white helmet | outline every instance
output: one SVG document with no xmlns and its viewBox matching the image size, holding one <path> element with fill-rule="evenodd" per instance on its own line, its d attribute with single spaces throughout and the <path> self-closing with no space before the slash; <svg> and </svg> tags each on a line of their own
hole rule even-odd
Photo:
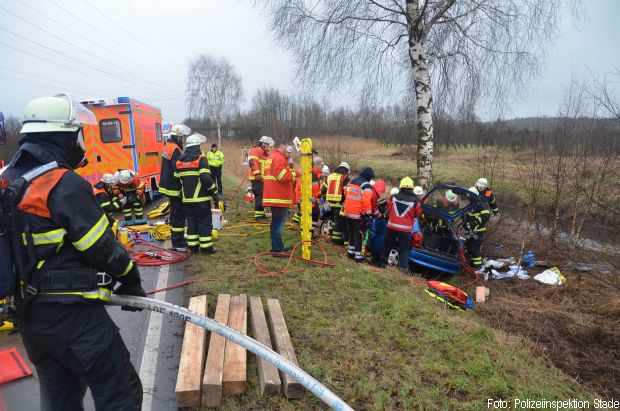
<svg viewBox="0 0 620 411">
<path fill-rule="evenodd" d="M 479 195 L 479 190 L 478 192 L 477 188 L 472 186 L 467 190 L 469 191 L 475 194 L 475 195 Z"/>
<path fill-rule="evenodd" d="M 170 129 L 170 134 L 174 136 L 187 136 L 191 134 L 191 129 L 187 126 L 183 124 L 174 124 Z"/>
<path fill-rule="evenodd" d="M 330 174 L 330 170 L 328 166 L 327 165 L 323 165 L 322 171 L 322 175 L 324 176 L 328 176 Z"/>
<path fill-rule="evenodd" d="M 101 178 L 101 182 L 105 184 L 112 185 L 116 184 L 116 181 L 115 176 L 109 173 L 104 173 Z"/>
<path fill-rule="evenodd" d="M 488 187 L 488 182 L 486 178 L 479 178 L 476 182 L 475 186 L 481 191 L 487 189 Z"/>
<path fill-rule="evenodd" d="M 456 194 L 451 190 L 447 190 L 445 196 L 446 199 L 451 203 L 455 202 L 457 199 L 458 198 Z"/>
<path fill-rule="evenodd" d="M 122 184 L 128 184 L 132 181 L 134 174 L 129 170 L 121 170 L 118 175 L 118 181 Z"/>
<path fill-rule="evenodd" d="M 266 144 L 272 147 L 275 145 L 274 139 L 268 136 L 262 136 L 259 140 L 259 141 L 257 142 Z"/>
<path fill-rule="evenodd" d="M 399 193 L 399 188 L 395 187 L 390 190 L 390 195 L 394 195 Z"/>
<path fill-rule="evenodd" d="M 350 165 L 346 162 L 341 162 L 338 167 L 343 167 L 347 169 L 347 171 L 350 171 Z"/>
<path fill-rule="evenodd" d="M 422 187 L 420 186 L 415 186 L 413 190 L 414 194 L 418 196 L 423 196 L 425 193 Z"/>
<path fill-rule="evenodd" d="M 205 137 L 198 134 L 194 134 L 190 136 L 189 136 L 186 141 L 186 148 L 192 147 L 195 146 L 200 146 L 203 142 L 207 141 Z"/>
<path fill-rule="evenodd" d="M 34 99 L 26 106 L 23 125 L 20 133 L 65 132 L 74 132 L 88 124 L 93 125 L 98 124 L 94 114 L 80 103 L 72 101 L 69 95 L 64 93 L 60 93 L 52 97 L 45 97 Z M 83 149 L 85 152 L 85 145 Z"/>
</svg>

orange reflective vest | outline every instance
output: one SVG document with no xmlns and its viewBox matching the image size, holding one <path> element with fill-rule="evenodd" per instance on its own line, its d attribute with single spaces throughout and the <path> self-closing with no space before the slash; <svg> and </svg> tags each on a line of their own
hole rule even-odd
<svg viewBox="0 0 620 411">
<path fill-rule="evenodd" d="M 370 183 L 361 177 L 356 177 L 347 185 L 345 190 L 344 213 L 345 217 L 353 219 L 361 219 L 362 215 L 371 215 L 372 211 L 372 188 Z"/>
<path fill-rule="evenodd" d="M 264 162 L 266 161 L 267 157 L 264 150 L 259 147 L 253 147 L 250 151 L 248 155 L 248 159 L 250 170 L 249 179 L 250 181 L 257 180 L 262 180 L 264 173 Z"/>
</svg>

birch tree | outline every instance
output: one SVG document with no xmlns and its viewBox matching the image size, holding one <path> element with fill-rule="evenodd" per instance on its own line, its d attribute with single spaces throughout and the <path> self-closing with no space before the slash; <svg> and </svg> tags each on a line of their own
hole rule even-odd
<svg viewBox="0 0 620 411">
<path fill-rule="evenodd" d="M 270 26 L 276 40 L 293 53 L 297 67 L 297 77 L 301 86 L 309 89 L 321 86 L 326 91 L 341 86 L 362 90 L 364 94 L 387 95 L 400 91 L 415 94 L 417 138 L 417 175 L 419 182 L 427 188 L 433 183 L 433 104 L 440 104 L 443 110 L 465 103 L 470 105 L 482 99 L 489 102 L 494 109 L 506 106 L 508 96 L 532 82 L 541 67 L 541 58 L 558 29 L 561 0 L 266 0 L 264 4 L 270 18 Z"/>
<path fill-rule="evenodd" d="M 190 63 L 186 83 L 187 87 L 186 102 L 190 117 L 202 119 L 209 118 L 215 122 L 217 127 L 218 147 L 222 145 L 221 125 L 238 110 L 239 104 L 243 98 L 242 80 L 230 62 L 224 58 L 218 60 L 212 56 L 206 55 L 200 55 Z"/>
</svg>

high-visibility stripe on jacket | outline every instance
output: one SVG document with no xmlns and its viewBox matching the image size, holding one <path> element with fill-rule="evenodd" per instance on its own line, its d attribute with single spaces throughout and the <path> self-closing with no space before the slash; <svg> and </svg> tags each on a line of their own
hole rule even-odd
<svg viewBox="0 0 620 411">
<path fill-rule="evenodd" d="M 323 183 L 322 191 L 331 207 L 335 207 L 337 208 L 341 207 L 344 200 L 344 190 L 349 181 L 348 175 L 334 172 L 330 174 L 324 184 Z"/>
<path fill-rule="evenodd" d="M 128 276 L 134 266 L 127 251 L 118 243 L 109 227 L 109 223 L 94 196 L 92 186 L 73 171 L 57 168 L 32 180 L 18 207 L 24 213 L 33 241 L 37 269 L 41 269 L 45 272 L 71 270 L 89 270 L 94 273 L 105 272 L 118 281 L 135 283 L 139 281 L 134 274 Z M 94 286 L 90 289 L 71 289 L 46 292 L 45 287 L 41 287 L 33 303 L 60 302 L 72 302 L 97 299 L 102 300 L 109 299 L 111 290 Z M 40 167 L 25 170 L 19 161 L 4 173 L 2 177 L 11 180 L 36 170 Z M 53 284 L 62 284 L 68 279 L 59 277 Z"/>
<path fill-rule="evenodd" d="M 345 199 L 343 209 L 345 217 L 353 219 L 361 219 L 362 215 L 371 215 L 372 211 L 372 191 L 371 184 L 363 178 L 358 176 L 347 185 L 345 191 Z"/>
<path fill-rule="evenodd" d="M 487 229 L 486 224 L 490 218 L 490 211 L 486 207 L 481 209 L 477 209 L 473 211 L 465 213 L 463 220 L 463 225 L 466 229 L 478 234 L 485 233 Z"/>
<path fill-rule="evenodd" d="M 263 178 L 264 172 L 264 163 L 267 158 L 264 150 L 260 147 L 257 146 L 252 148 L 249 152 L 248 159 L 250 171 L 249 180 L 259 180 Z"/>
<path fill-rule="evenodd" d="M 165 146 L 162 155 L 162 161 L 160 171 L 160 175 L 159 192 L 170 197 L 180 197 L 180 186 L 178 180 L 174 179 L 174 174 L 176 163 L 182 154 L 182 150 L 179 144 L 174 140 L 169 140 Z"/>
<path fill-rule="evenodd" d="M 106 189 L 102 187 L 93 187 L 93 193 L 104 212 L 109 213 L 120 210 L 120 204 L 116 198 L 110 198 L 110 195 Z"/>
<path fill-rule="evenodd" d="M 293 173 L 285 155 L 278 150 L 274 150 L 265 162 L 264 186 L 263 201 L 263 206 L 278 207 L 283 207 L 290 208 L 293 204 Z"/>
<path fill-rule="evenodd" d="M 210 151 L 207 152 L 207 159 L 210 167 L 222 167 L 225 161 L 224 156 L 224 155 L 219 149 L 214 152 L 210 150 Z"/>
<path fill-rule="evenodd" d="M 417 206 L 418 202 L 414 195 L 408 195 L 404 193 L 399 193 L 388 197 L 387 209 L 389 216 L 387 227 L 394 230 L 398 231 L 411 233 L 413 230 L 415 219 L 421 215 L 421 209 Z"/>
<path fill-rule="evenodd" d="M 198 155 L 198 157 L 190 161 L 184 161 L 178 160 L 176 164 L 174 176 L 180 182 L 181 188 L 182 203 L 199 203 L 213 200 L 213 195 L 217 194 L 217 188 L 211 177 L 207 159 L 203 155 Z"/>
<path fill-rule="evenodd" d="M 480 193 L 480 197 L 482 198 L 484 202 L 488 204 L 489 208 L 495 213 L 499 211 L 496 200 L 491 189 L 487 189 Z"/>
</svg>

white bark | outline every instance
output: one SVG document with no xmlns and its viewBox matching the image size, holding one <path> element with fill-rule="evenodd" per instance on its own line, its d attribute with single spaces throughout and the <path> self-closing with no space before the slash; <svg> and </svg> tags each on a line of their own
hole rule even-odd
<svg viewBox="0 0 620 411">
<path fill-rule="evenodd" d="M 222 141 L 221 128 L 221 124 L 219 118 L 217 121 L 216 119 L 217 129 L 218 147 L 219 148 L 223 147 L 222 146 Z"/>
<path fill-rule="evenodd" d="M 417 174 L 418 184 L 427 190 L 433 185 L 433 131 L 432 108 L 432 96 L 431 81 L 429 73 L 429 65 L 425 53 L 423 42 L 416 42 L 410 47 L 409 51 L 413 69 L 417 108 L 417 133 L 418 137 L 417 146 Z"/>
</svg>

